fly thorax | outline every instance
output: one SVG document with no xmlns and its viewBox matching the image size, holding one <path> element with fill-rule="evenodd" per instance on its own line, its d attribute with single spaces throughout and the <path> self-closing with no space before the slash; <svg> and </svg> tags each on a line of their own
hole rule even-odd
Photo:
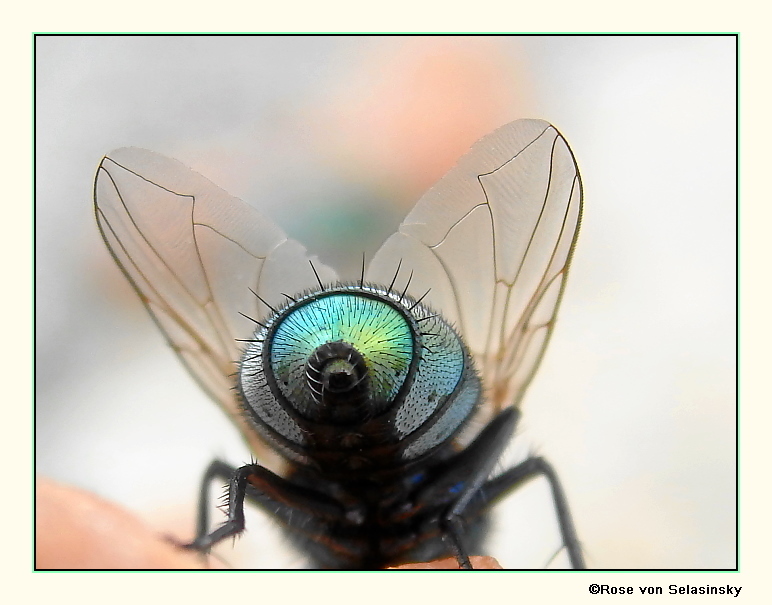
<svg viewBox="0 0 772 605">
<path fill-rule="evenodd" d="M 410 298 L 371 285 L 342 286 L 297 296 L 265 320 L 243 355 L 238 383 L 248 412 L 262 434 L 289 458 L 302 463 L 312 460 L 365 469 L 371 464 L 384 465 L 386 460 L 408 461 L 421 456 L 448 440 L 463 424 L 480 398 L 480 383 L 465 345 L 452 327 L 440 317 Z"/>
</svg>

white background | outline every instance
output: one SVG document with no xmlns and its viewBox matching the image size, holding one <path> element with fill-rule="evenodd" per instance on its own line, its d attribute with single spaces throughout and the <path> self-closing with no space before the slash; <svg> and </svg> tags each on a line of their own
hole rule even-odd
<svg viewBox="0 0 772 605">
<path fill-rule="evenodd" d="M 364 248 L 369 257 L 420 195 L 480 136 L 513 119 L 536 116 L 553 122 L 569 140 L 582 170 L 586 195 L 584 222 L 558 324 L 544 363 L 524 402 L 524 416 L 531 443 L 555 464 L 565 484 L 591 568 L 726 568 L 735 566 L 735 39 L 728 37 L 538 37 L 485 39 L 337 38 L 182 38 L 50 37 L 37 41 L 36 370 L 37 472 L 120 501 L 162 529 L 189 535 L 198 476 L 215 454 L 237 464 L 248 459 L 235 434 L 180 366 L 107 254 L 93 219 L 91 188 L 96 167 L 103 154 L 126 144 L 145 147 L 177 158 L 273 216 L 286 231 L 329 260 L 357 263 Z M 525 533 L 535 512 L 526 505 L 504 516 L 495 547 L 504 567 L 547 562 Z M 234 563 L 277 566 L 277 554 L 258 540 L 245 540 L 247 552 Z M 361 234 L 341 257 L 333 249 L 351 232 Z M 258 518 L 250 535 L 271 527 Z M 286 565 L 299 563 L 288 553 Z"/>
</svg>

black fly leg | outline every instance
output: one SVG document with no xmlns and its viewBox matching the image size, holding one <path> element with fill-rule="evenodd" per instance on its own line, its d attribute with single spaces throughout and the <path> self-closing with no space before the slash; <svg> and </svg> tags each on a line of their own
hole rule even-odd
<svg viewBox="0 0 772 605">
<path fill-rule="evenodd" d="M 213 460 L 205 472 L 200 487 L 198 503 L 196 531 L 194 543 L 207 535 L 209 527 L 210 493 L 210 489 L 212 484 L 215 479 L 219 479 L 225 482 L 229 482 L 236 472 L 237 468 L 219 460 Z"/>
<path fill-rule="evenodd" d="M 226 537 L 236 535 L 244 529 L 244 519 L 243 504 L 246 491 L 248 478 L 252 471 L 252 465 L 248 465 L 235 470 L 225 463 L 214 461 L 208 468 L 205 474 L 200 494 L 196 540 L 184 546 L 204 552 L 208 551 L 213 545 Z M 228 520 L 213 532 L 208 533 L 208 522 L 209 486 L 213 478 L 229 474 L 230 478 L 228 493 Z"/>
<path fill-rule="evenodd" d="M 586 569 L 584 559 L 565 495 L 554 468 L 542 457 L 530 457 L 502 474 L 484 484 L 480 491 L 482 498 L 474 503 L 474 511 L 470 511 L 473 515 L 488 507 L 496 501 L 510 494 L 530 479 L 543 475 L 549 483 L 557 513 L 557 518 L 563 543 L 566 548 L 573 569 Z"/>
<path fill-rule="evenodd" d="M 215 461 L 208 469 L 205 475 L 199 505 L 205 508 L 208 504 L 208 486 L 212 479 L 226 475 L 232 470 L 229 483 L 227 520 L 214 531 L 207 533 L 208 513 L 199 511 L 198 534 L 195 540 L 185 546 L 194 550 L 206 551 L 225 538 L 239 534 L 244 528 L 244 498 L 257 505 L 302 536 L 334 549 L 342 557 L 359 557 L 362 546 L 354 541 L 340 540 L 331 544 L 329 526 L 333 523 L 347 522 L 356 524 L 361 516 L 358 511 L 345 508 L 341 503 L 324 494 L 295 484 L 256 464 L 249 464 L 234 470 L 227 464 Z"/>
<path fill-rule="evenodd" d="M 446 501 L 450 505 L 440 518 L 440 527 L 462 569 L 472 569 L 467 550 L 463 542 L 465 512 L 470 503 L 478 494 L 510 440 L 519 417 L 519 412 L 514 408 L 507 408 L 489 423 L 469 446 L 453 458 L 447 469 L 418 494 L 415 503 L 418 507 L 433 507 Z"/>
</svg>

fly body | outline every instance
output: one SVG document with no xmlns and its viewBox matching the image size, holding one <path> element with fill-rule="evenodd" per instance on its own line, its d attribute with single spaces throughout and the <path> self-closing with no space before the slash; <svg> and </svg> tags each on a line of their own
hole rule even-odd
<svg viewBox="0 0 772 605">
<path fill-rule="evenodd" d="M 581 183 L 573 154 L 556 128 L 540 120 L 521 120 L 505 126 L 479 141 L 419 202 L 354 283 L 346 283 L 260 213 L 174 160 L 135 147 L 117 150 L 102 159 L 95 183 L 96 217 L 108 248 L 182 361 L 240 429 L 258 461 L 237 468 L 215 460 L 204 476 L 197 536 L 189 546 L 203 551 L 244 529 L 244 502 L 250 502 L 271 513 L 316 568 L 377 569 L 402 563 L 454 556 L 462 568 L 471 568 L 469 554 L 481 554 L 489 507 L 532 477 L 544 476 L 551 486 L 561 535 L 573 568 L 583 567 L 582 554 L 556 473 L 542 457 L 531 457 L 494 477 L 493 468 L 515 431 L 521 398 L 535 372 L 554 325 L 581 217 Z M 229 481 L 227 521 L 210 532 L 207 512 L 209 484 L 217 478 Z"/>
</svg>

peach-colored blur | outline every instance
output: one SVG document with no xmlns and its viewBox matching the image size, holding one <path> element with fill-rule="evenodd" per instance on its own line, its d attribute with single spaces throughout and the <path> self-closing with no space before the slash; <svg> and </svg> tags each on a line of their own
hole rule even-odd
<svg viewBox="0 0 772 605">
<path fill-rule="evenodd" d="M 36 483 L 36 569 L 195 569 L 204 567 L 198 554 L 185 551 L 174 545 L 172 541 L 160 536 L 127 511 L 116 505 L 88 492 L 39 478 Z"/>
<path fill-rule="evenodd" d="M 443 176 L 475 141 L 503 124 L 526 115 L 530 86 L 524 83 L 524 70 L 513 70 L 511 58 L 505 58 L 497 39 L 458 37 L 407 38 L 401 46 L 377 46 L 365 53 L 347 86 L 330 94 L 329 104 L 322 107 L 313 122 L 316 143 L 333 148 L 324 150 L 332 169 L 343 170 L 354 180 L 367 174 L 376 179 L 388 179 L 388 187 L 403 193 L 407 211 L 421 194 Z"/>
</svg>

